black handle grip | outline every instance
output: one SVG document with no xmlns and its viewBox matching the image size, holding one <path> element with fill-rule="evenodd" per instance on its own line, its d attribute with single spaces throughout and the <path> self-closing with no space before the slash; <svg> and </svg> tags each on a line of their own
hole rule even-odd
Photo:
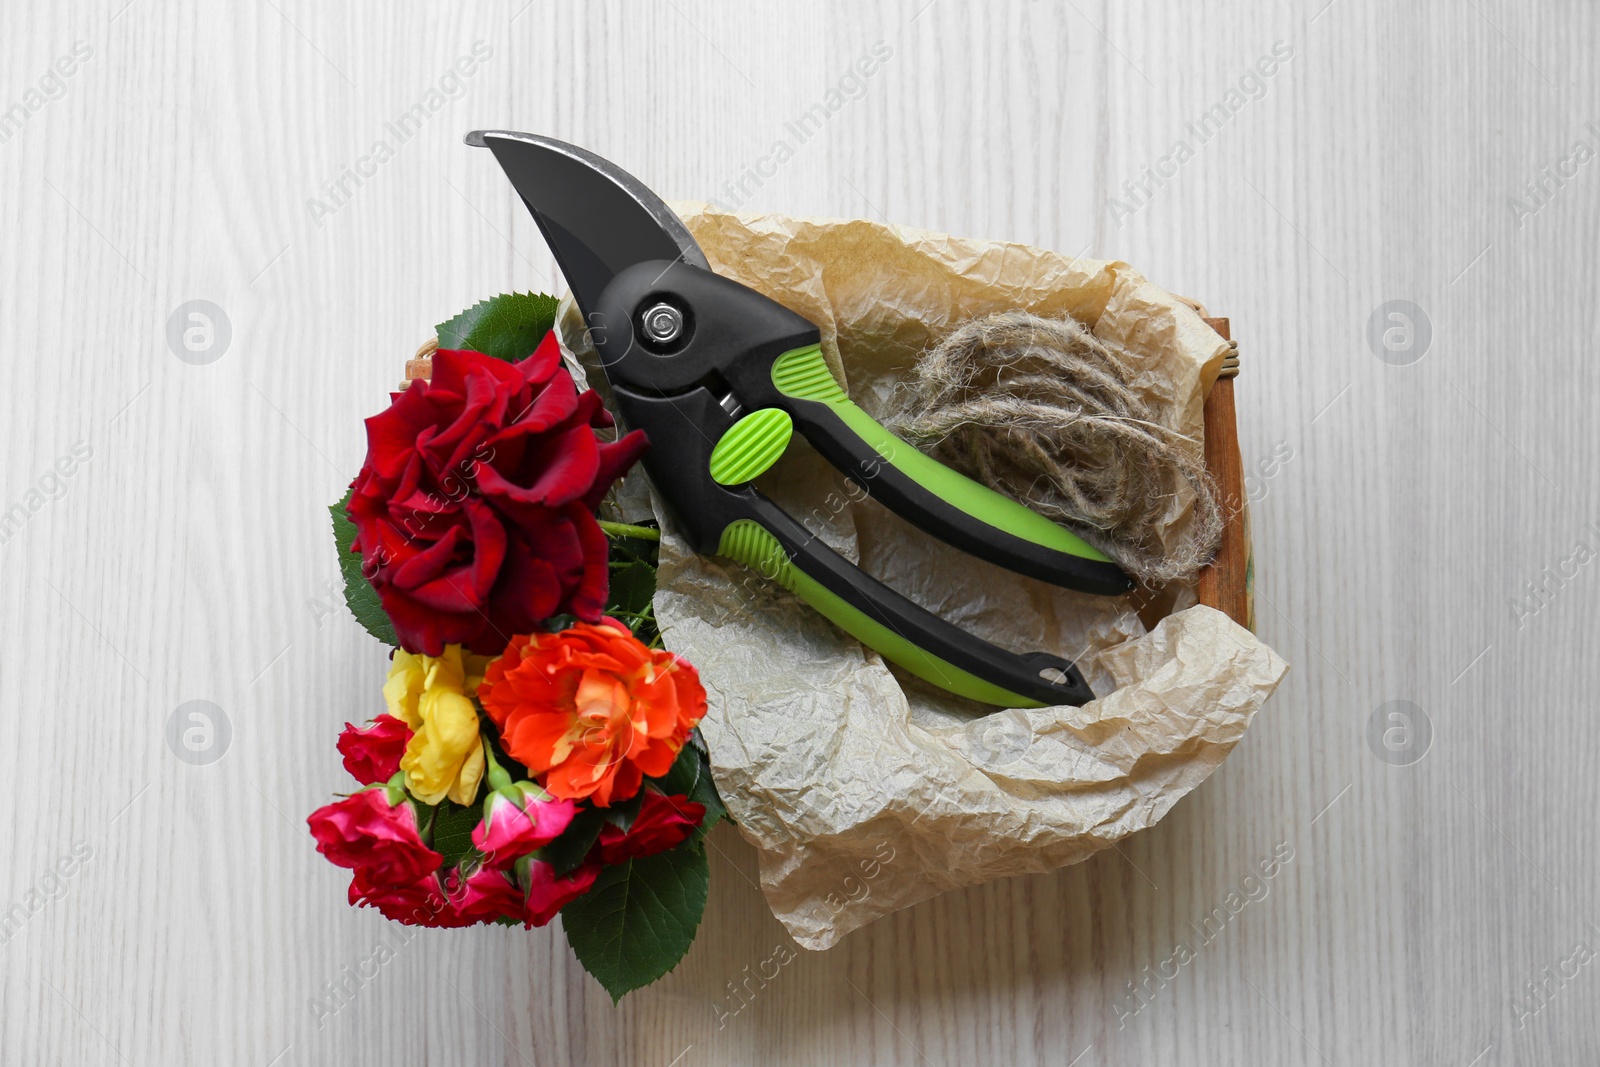
<svg viewBox="0 0 1600 1067">
<path fill-rule="evenodd" d="M 949 691 L 999 706 L 1020 707 L 1081 704 L 1094 697 L 1077 668 L 1068 660 L 1044 652 L 1016 654 L 978 638 L 936 616 L 845 560 L 752 486 L 729 487 L 717 484 L 709 475 L 710 452 L 734 422 L 711 392 L 702 388 L 667 397 L 645 395 L 619 385 L 613 391 L 622 419 L 630 426 L 644 429 L 653 443 L 643 462 L 661 497 L 695 551 L 740 560 L 784 585 L 842 628 L 901 667 Z"/>
<path fill-rule="evenodd" d="M 967 553 L 1023 575 L 1092 594 L 1119 595 L 1132 591 L 1133 583 L 1118 565 L 1063 527 L 938 463 L 882 428 L 848 399 L 833 403 L 791 398 L 786 405 L 796 426 L 820 454 L 875 499 L 920 528 Z"/>
</svg>

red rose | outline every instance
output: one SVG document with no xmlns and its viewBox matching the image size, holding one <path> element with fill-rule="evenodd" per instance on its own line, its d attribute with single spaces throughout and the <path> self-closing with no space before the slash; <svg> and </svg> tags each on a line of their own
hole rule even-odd
<svg viewBox="0 0 1600 1067">
<path fill-rule="evenodd" d="M 607 542 L 593 514 L 601 498 L 648 446 L 639 430 L 612 442 L 601 442 L 594 430 L 613 423 L 592 389 L 580 395 L 564 366 L 553 331 L 530 357 L 514 364 L 470 351 L 439 350 L 434 357 L 432 382 L 415 381 L 382 413 L 367 420 L 368 454 L 346 511 L 355 525 L 364 568 L 405 650 L 439 656 L 447 643 L 461 643 L 483 654 L 499 654 L 513 635 L 532 631 L 552 615 L 570 613 L 587 620 L 599 619 L 608 591 Z"/>
<path fill-rule="evenodd" d="M 643 801 L 628 830 L 624 831 L 608 822 L 601 828 L 597 845 L 602 862 L 609 865 L 654 854 L 674 847 L 686 840 L 700 824 L 705 814 L 705 807 L 681 795 L 669 797 L 646 789 Z"/>
<path fill-rule="evenodd" d="M 534 859 L 529 865 L 529 891 L 526 897 L 523 919 L 525 927 L 545 926 L 566 904 L 587 892 L 593 885 L 599 873 L 600 865 L 588 860 L 566 875 L 556 875 L 554 867 L 546 862 Z"/>
<path fill-rule="evenodd" d="M 403 885 L 412 883 L 437 869 L 443 858 L 421 842 L 414 809 L 403 799 L 393 804 L 386 788 L 374 788 L 359 792 L 313 812 L 307 820 L 319 850 L 335 865 L 368 873 L 373 885 Z"/>
<path fill-rule="evenodd" d="M 377 717 L 366 728 L 358 728 L 349 722 L 336 743 L 346 769 L 360 784 L 385 783 L 398 772 L 401 758 L 412 735 L 410 728 L 402 721 L 385 713 Z"/>
</svg>

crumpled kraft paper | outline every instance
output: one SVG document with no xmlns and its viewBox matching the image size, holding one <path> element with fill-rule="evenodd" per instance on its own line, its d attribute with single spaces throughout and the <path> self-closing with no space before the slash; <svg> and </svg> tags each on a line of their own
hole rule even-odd
<svg viewBox="0 0 1600 1067">
<path fill-rule="evenodd" d="M 1224 759 L 1288 667 L 1274 651 L 1217 610 L 1193 605 L 1168 616 L 1147 633 L 1129 600 L 1073 593 L 1010 573 L 944 545 L 866 498 L 797 436 L 788 455 L 757 484 L 837 550 L 915 601 L 987 640 L 1018 651 L 1043 649 L 1074 658 L 1100 698 L 1081 708 L 989 710 L 898 673 L 787 592 L 740 566 L 690 554 L 638 477 L 625 482 L 624 510 L 652 509 L 664 527 L 655 611 L 667 646 L 695 663 L 710 697 L 703 730 L 717 785 L 741 831 L 759 849 L 763 890 L 775 914 L 801 946 L 824 950 L 854 928 L 949 889 L 1072 864 L 1159 820 Z M 1123 263 L 1075 259 L 1017 244 L 964 239 L 859 221 L 806 220 L 725 213 L 700 204 L 677 206 L 714 269 L 775 298 L 819 325 L 828 362 L 858 403 L 881 421 L 907 405 L 906 372 L 920 353 L 966 319 L 1018 307 L 1043 315 L 1071 315 L 1132 355 L 1135 386 L 1201 449 L 1202 404 L 1227 347 L 1191 309 Z M 592 368 L 594 355 L 569 299 L 561 317 L 563 334 L 579 363 Z M 1187 509 L 1174 507 L 1168 526 L 1185 521 Z"/>
</svg>

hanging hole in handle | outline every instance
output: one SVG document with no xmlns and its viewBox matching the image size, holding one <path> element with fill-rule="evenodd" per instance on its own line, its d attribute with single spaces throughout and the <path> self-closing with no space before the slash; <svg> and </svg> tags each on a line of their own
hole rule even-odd
<svg viewBox="0 0 1600 1067">
<path fill-rule="evenodd" d="M 1079 705 L 1095 698 L 1095 695 L 1075 663 L 1060 656 L 1040 651 L 1024 654 L 1020 657 L 1025 665 L 1035 671 L 1037 677 L 1053 690 L 1051 698 L 1061 702 Z"/>
</svg>

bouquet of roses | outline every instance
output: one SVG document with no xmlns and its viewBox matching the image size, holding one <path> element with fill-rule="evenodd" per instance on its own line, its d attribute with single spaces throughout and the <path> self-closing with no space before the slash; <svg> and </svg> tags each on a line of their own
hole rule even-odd
<svg viewBox="0 0 1600 1067">
<path fill-rule="evenodd" d="M 638 430 L 616 438 L 598 394 L 576 389 L 552 330 L 556 301 L 544 295 L 515 294 L 486 301 L 441 325 L 430 380 L 414 380 L 366 424 L 369 453 L 349 492 L 332 510 L 348 604 L 365 629 L 395 649 L 382 696 L 386 711 L 362 727 L 347 723 L 337 746 L 359 789 L 311 814 L 308 823 L 322 855 L 353 873 L 348 899 L 402 923 L 433 927 L 544 925 L 557 915 L 579 960 L 616 998 L 669 972 L 689 948 L 704 908 L 709 880 L 702 836 L 724 814 L 696 728 L 707 699 L 693 666 L 661 648 L 651 609 L 658 530 L 599 519 L 602 500 L 649 445 Z"/>
</svg>

